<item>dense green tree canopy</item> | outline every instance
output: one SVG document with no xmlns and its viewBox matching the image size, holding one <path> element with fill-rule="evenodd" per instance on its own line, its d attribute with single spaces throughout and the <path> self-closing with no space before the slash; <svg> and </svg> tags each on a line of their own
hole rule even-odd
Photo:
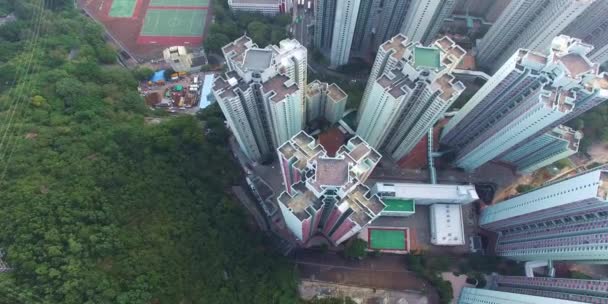
<svg viewBox="0 0 608 304">
<path fill-rule="evenodd" d="M 230 186 L 240 178 L 225 142 L 228 134 L 218 110 L 212 109 L 199 117 L 161 117 L 162 123 L 147 125 L 145 117 L 154 115 L 144 104 L 136 89 L 137 83 L 133 74 L 112 63 L 116 54 L 106 46 L 100 27 L 72 10 L 64 9 L 71 1 L 55 1 L 53 7 L 39 8 L 40 0 L 10 1 L 10 8 L 19 15 L 19 21 L 0 27 L 0 140 L 0 245 L 7 253 L 5 258 L 15 271 L 0 275 L 0 303 L 126 303 L 295 303 L 296 297 L 293 267 L 264 246 L 264 240 L 247 221 L 247 215 L 229 195 Z M 39 32 L 35 30 L 37 22 L 41 23 Z"/>
</svg>

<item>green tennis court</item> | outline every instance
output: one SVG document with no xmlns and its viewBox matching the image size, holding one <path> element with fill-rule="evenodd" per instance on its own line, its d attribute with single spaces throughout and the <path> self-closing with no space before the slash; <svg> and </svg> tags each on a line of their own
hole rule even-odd
<svg viewBox="0 0 608 304">
<path fill-rule="evenodd" d="M 113 0 L 112 5 L 108 14 L 111 17 L 132 17 L 134 12 L 134 10 L 138 0 Z"/>
<path fill-rule="evenodd" d="M 151 0 L 149 6 L 175 6 L 173 7 L 186 6 L 195 7 L 208 6 L 209 4 L 209 0 Z"/>
<path fill-rule="evenodd" d="M 393 230 L 377 229 L 369 228 L 369 246 L 371 249 L 388 250 L 406 250 L 406 230 Z"/>
<path fill-rule="evenodd" d="M 148 9 L 143 24 L 140 35 L 143 36 L 174 36 L 187 37 L 202 36 L 205 26 L 205 21 L 207 14 L 207 10 L 194 10 L 172 9 Z"/>
<path fill-rule="evenodd" d="M 395 199 L 391 199 L 385 198 L 387 199 L 382 199 L 383 201 L 387 206 L 384 210 L 384 211 L 405 212 L 414 212 L 415 210 L 414 204 L 414 200 Z"/>
</svg>

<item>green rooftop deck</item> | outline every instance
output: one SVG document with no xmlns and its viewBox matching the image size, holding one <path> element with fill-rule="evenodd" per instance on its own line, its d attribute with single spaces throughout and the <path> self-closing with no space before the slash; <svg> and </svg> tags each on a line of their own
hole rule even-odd
<svg viewBox="0 0 608 304">
<path fill-rule="evenodd" d="M 431 68 L 436 69 L 440 68 L 441 64 L 440 63 L 440 50 L 433 47 L 428 48 L 426 47 L 414 47 L 414 64 L 416 68 L 421 67 Z"/>
<path fill-rule="evenodd" d="M 395 199 L 385 198 L 381 200 L 388 206 L 382 211 L 397 212 L 415 212 L 415 205 L 414 200 L 399 199 Z"/>
<path fill-rule="evenodd" d="M 400 250 L 402 251 L 407 250 L 407 239 L 405 230 L 395 230 L 379 229 L 369 228 L 369 249 L 386 250 Z"/>
</svg>

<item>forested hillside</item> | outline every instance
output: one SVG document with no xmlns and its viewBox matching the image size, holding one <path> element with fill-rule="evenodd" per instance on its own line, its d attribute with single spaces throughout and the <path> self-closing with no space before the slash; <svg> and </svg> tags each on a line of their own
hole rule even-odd
<svg viewBox="0 0 608 304">
<path fill-rule="evenodd" d="M 295 280 L 292 266 L 263 246 L 263 240 L 246 223 L 247 216 L 229 196 L 227 189 L 239 177 L 226 145 L 227 133 L 217 112 L 202 114 L 203 122 L 194 117 L 165 118 L 162 123 L 146 123 L 145 117 L 158 115 L 145 108 L 136 88 L 136 82 L 130 73 L 114 63 L 114 51 L 103 42 L 101 29 L 93 22 L 49 0 L 45 9 L 40 8 L 41 0 L 0 0 L 4 6 L 17 14 L 18 21 L 0 26 L 0 245 L 7 253 L 6 260 L 15 271 L 0 275 L 0 303 L 73 303 L 296 303 Z"/>
</svg>

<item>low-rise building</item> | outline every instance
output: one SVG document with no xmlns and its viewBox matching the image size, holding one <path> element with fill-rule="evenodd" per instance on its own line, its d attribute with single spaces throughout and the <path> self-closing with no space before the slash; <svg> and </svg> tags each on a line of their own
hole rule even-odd
<svg viewBox="0 0 608 304">
<path fill-rule="evenodd" d="M 306 96 L 307 121 L 310 122 L 322 118 L 332 124 L 337 123 L 343 116 L 348 96 L 339 86 L 334 83 L 330 84 L 316 80 L 307 85 Z"/>
<path fill-rule="evenodd" d="M 235 11 L 258 12 L 267 15 L 275 15 L 281 13 L 285 13 L 291 9 L 292 4 L 292 0 L 228 0 L 228 4 L 231 9 Z"/>
<path fill-rule="evenodd" d="M 163 55 L 165 62 L 169 64 L 174 71 L 179 72 L 185 72 L 189 71 L 192 65 L 192 57 L 184 46 L 173 46 L 168 48 L 163 51 Z"/>
<path fill-rule="evenodd" d="M 431 243 L 438 246 L 453 246 L 464 245 L 465 243 L 463 220 L 461 205 L 457 204 L 434 204 L 430 206 L 431 238 Z"/>
<path fill-rule="evenodd" d="M 401 199 L 409 199 L 414 200 L 417 205 L 428 205 L 440 203 L 449 204 L 467 204 L 479 199 L 476 191 L 474 185 L 451 185 L 431 184 L 403 183 L 379 182 L 373 186 L 373 192 L 384 199 L 396 198 Z"/>
</svg>

